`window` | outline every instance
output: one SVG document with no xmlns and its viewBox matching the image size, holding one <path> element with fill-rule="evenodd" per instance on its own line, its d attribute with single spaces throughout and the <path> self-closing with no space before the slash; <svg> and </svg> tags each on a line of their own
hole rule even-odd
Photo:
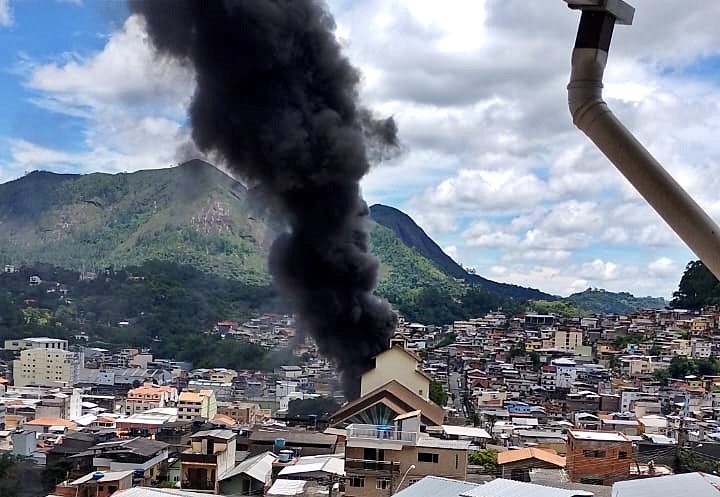
<svg viewBox="0 0 720 497">
<path fill-rule="evenodd" d="M 627 459 L 628 457 L 628 453 L 625 451 L 620 451 L 618 457 L 620 459 Z"/>
<path fill-rule="evenodd" d="M 602 458 L 606 457 L 606 452 L 602 450 L 583 450 L 583 456 L 586 457 Z"/>
<path fill-rule="evenodd" d="M 420 481 L 420 479 L 418 478 L 413 478 L 408 480 L 408 486 L 412 485 Z"/>
<path fill-rule="evenodd" d="M 363 477 L 359 477 L 355 476 L 357 477 L 351 477 L 350 480 L 350 487 L 360 488 L 364 488 L 365 484 L 365 478 Z"/>
<path fill-rule="evenodd" d="M 433 453 L 419 452 L 418 455 L 418 462 L 438 463 L 439 458 L 438 454 Z"/>
<path fill-rule="evenodd" d="M 376 481 L 376 489 L 381 490 L 385 490 L 390 488 L 390 480 L 388 479 L 378 478 Z"/>
</svg>

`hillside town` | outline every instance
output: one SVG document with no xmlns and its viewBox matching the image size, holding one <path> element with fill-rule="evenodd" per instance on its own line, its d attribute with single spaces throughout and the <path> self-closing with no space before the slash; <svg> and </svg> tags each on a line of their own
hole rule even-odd
<svg viewBox="0 0 720 497">
<path fill-rule="evenodd" d="M 287 350 L 291 359 L 271 371 L 200 368 L 133 347 L 114 350 L 88 346 L 81 335 L 71 340 L 44 337 L 9 339 L 4 342 L 5 376 L 0 382 L 0 450 L 15 457 L 46 495 L 108 497 L 123 490 L 123 495 L 161 495 L 170 490 L 187 494 L 368 497 L 428 495 L 483 496 L 537 495 L 634 496 L 668 484 L 717 490 L 720 478 L 713 475 L 720 467 L 720 375 L 717 358 L 720 353 L 719 309 L 709 308 L 700 313 L 671 309 L 639 311 L 635 314 L 564 318 L 551 314 L 504 315 L 501 311 L 442 327 L 401 321 L 388 347 L 360 379 L 360 397 L 346 402 L 332 364 L 320 356 L 313 340 L 298 335 L 293 316 L 265 314 L 244 322 L 220 321 L 208 332 L 227 340 L 251 341 L 269 350 Z"/>
</svg>

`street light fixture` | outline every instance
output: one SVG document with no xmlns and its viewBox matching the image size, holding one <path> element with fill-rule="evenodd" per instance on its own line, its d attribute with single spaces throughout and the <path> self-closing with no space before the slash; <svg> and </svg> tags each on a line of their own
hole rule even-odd
<svg viewBox="0 0 720 497">
<path fill-rule="evenodd" d="M 405 479 L 409 473 L 411 471 L 415 469 L 416 467 L 413 463 L 412 466 L 411 464 L 403 475 L 397 487 L 396 494 L 398 490 L 399 491 Z"/>
</svg>

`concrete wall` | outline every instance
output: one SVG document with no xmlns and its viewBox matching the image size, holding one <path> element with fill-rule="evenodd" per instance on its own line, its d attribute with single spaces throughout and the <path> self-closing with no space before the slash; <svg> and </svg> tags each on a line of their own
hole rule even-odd
<svg viewBox="0 0 720 497">
<path fill-rule="evenodd" d="M 375 358 L 376 363 L 375 367 L 363 375 L 361 381 L 361 395 L 365 395 L 370 392 L 392 380 L 396 380 L 411 391 L 417 394 L 425 400 L 429 400 L 429 386 L 430 380 L 417 371 L 418 362 L 411 356 L 399 347 L 394 347 L 382 353 Z"/>
</svg>

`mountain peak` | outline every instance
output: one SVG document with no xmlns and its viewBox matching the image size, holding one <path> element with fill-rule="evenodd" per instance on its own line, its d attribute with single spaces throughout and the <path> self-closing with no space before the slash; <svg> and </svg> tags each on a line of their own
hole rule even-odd
<svg viewBox="0 0 720 497">
<path fill-rule="evenodd" d="M 375 204 L 370 207 L 370 216 L 375 222 L 392 230 L 401 241 L 432 261 L 441 270 L 452 277 L 465 280 L 466 282 L 479 285 L 492 292 L 505 297 L 532 300 L 554 300 L 558 298 L 535 289 L 522 287 L 510 284 L 496 282 L 468 272 L 443 251 L 437 243 L 433 241 L 415 221 L 408 215 L 396 208 L 381 204 Z"/>
</svg>

